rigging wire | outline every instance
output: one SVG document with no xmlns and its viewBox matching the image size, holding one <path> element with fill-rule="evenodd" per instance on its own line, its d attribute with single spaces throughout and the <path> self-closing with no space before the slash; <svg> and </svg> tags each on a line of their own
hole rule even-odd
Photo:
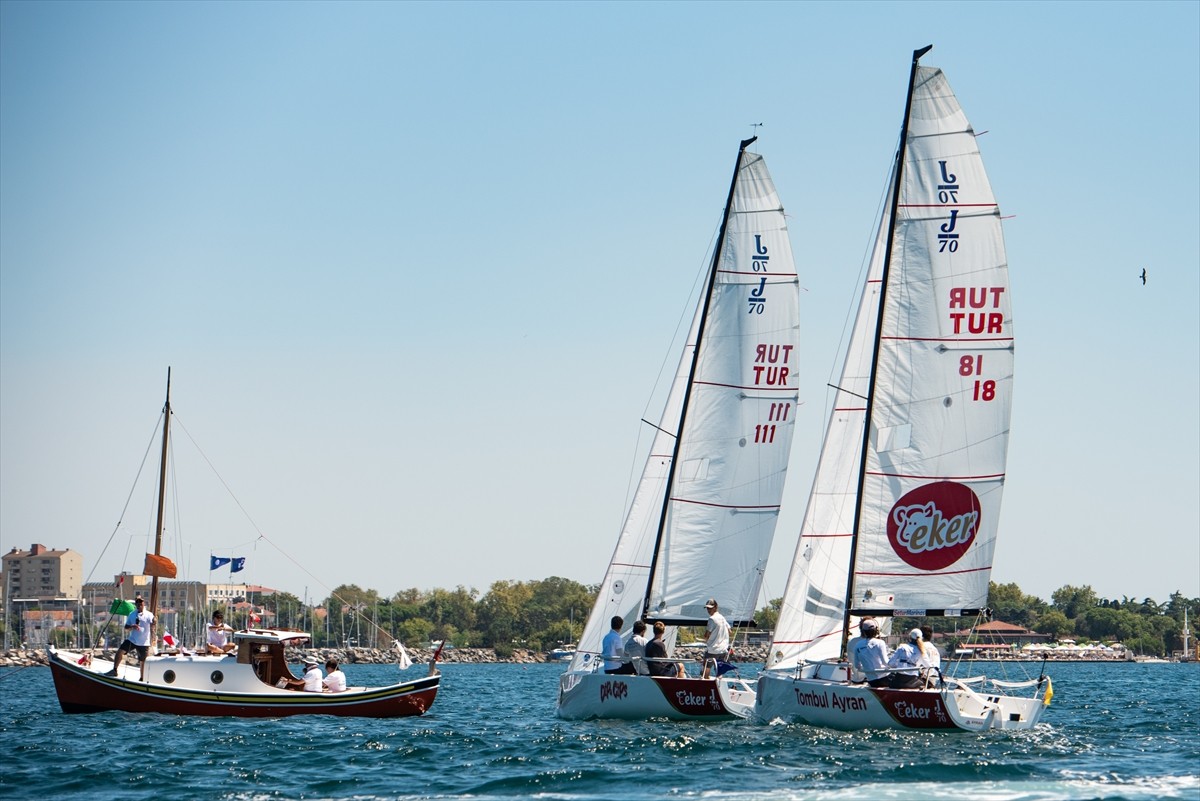
<svg viewBox="0 0 1200 801">
<path fill-rule="evenodd" d="M 378 625 L 376 621 L 363 614 L 364 605 L 351 603 L 335 593 L 332 589 L 265 534 L 218 471 L 215 466 L 181 421 L 177 413 L 173 412 L 177 428 L 183 431 L 254 530 L 257 534 L 259 539 L 269 544 L 279 553 L 320 586 L 330 593 L 330 597 L 351 609 L 358 621 L 366 620 L 369 626 L 386 638 L 385 642 L 396 640 L 395 636 Z"/>
<path fill-rule="evenodd" d="M 113 530 L 105 544 L 91 571 L 89 572 L 85 583 L 90 583 L 104 556 L 116 535 L 123 525 L 125 517 L 140 478 L 157 438 L 157 433 L 162 420 L 161 414 L 152 433 L 142 460 L 118 520 Z M 125 556 L 128 557 L 128 545 Z"/>
</svg>

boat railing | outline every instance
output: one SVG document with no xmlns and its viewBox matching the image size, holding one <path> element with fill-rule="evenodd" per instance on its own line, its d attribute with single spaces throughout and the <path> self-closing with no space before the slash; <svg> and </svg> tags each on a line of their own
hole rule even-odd
<svg viewBox="0 0 1200 801">
<path fill-rule="evenodd" d="M 999 713 L 1000 707 L 997 703 L 990 701 L 979 694 L 969 686 L 965 684 L 961 684 L 960 681 L 951 677 L 945 677 L 945 687 L 946 691 L 961 691 L 973 700 L 985 711 L 990 712 Z"/>
</svg>

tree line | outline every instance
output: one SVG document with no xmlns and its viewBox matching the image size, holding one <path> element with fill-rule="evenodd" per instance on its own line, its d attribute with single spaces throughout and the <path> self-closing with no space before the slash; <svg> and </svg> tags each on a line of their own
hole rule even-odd
<svg viewBox="0 0 1200 801">
<path fill-rule="evenodd" d="M 394 638 L 413 648 L 444 640 L 458 647 L 493 647 L 503 656 L 518 647 L 545 651 L 561 644 L 578 642 L 599 588 L 556 576 L 541 580 L 494 582 L 485 593 L 461 585 L 452 590 L 410 588 L 386 597 L 375 591 L 350 584 L 337 587 L 321 603 L 309 607 L 291 593 L 282 592 L 246 599 L 275 614 L 277 625 L 298 627 L 312 632 L 316 647 L 352 645 L 387 648 Z M 1136 653 L 1164 656 L 1181 649 L 1185 609 L 1200 612 L 1200 598 L 1188 598 L 1176 591 L 1164 604 L 1149 598 L 1102 599 L 1090 586 L 1064 586 L 1054 592 L 1049 602 L 1023 592 L 1016 583 L 991 583 L 987 600 L 993 619 L 1015 624 L 1059 639 L 1071 637 L 1081 641 L 1120 642 Z M 782 600 L 776 598 L 756 613 L 755 620 L 763 631 L 774 629 Z M 901 630 L 918 621 L 898 618 L 896 625 Z"/>
</svg>

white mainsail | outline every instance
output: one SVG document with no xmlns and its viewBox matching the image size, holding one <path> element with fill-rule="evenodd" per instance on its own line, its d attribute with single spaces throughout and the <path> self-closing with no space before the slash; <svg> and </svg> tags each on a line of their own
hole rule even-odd
<svg viewBox="0 0 1200 801">
<path fill-rule="evenodd" d="M 985 606 L 998 522 L 1008 442 L 1013 369 L 1013 333 L 1006 261 L 999 214 L 971 128 L 941 70 L 919 66 L 914 80 L 893 234 L 888 243 L 890 211 L 883 216 L 788 584 L 768 668 L 838 657 L 848 614 L 951 615 Z M 869 410 L 869 436 L 863 436 Z"/>
<path fill-rule="evenodd" d="M 700 301 L 651 450 L 607 572 L 569 671 L 590 670 L 613 615 L 623 616 L 627 630 L 637 618 L 661 619 L 672 626 L 706 623 L 705 599 L 716 596 L 729 621 L 751 620 L 778 516 L 797 411 L 798 285 L 783 210 L 762 156 L 741 150 L 719 251 L 714 257 L 710 287 Z"/>
</svg>

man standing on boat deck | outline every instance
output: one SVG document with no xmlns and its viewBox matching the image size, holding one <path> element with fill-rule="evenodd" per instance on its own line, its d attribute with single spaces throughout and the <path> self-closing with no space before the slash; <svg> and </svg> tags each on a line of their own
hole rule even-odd
<svg viewBox="0 0 1200 801">
<path fill-rule="evenodd" d="M 140 662 L 144 663 L 147 657 L 155 626 L 155 618 L 153 614 L 145 609 L 145 600 L 138 595 L 135 599 L 135 610 L 128 615 L 124 628 L 127 633 L 126 638 L 120 645 L 115 655 L 113 667 L 108 675 L 116 676 L 126 653 L 130 651 L 136 651 Z"/>
<path fill-rule="evenodd" d="M 604 637 L 602 643 L 602 653 L 604 672 L 608 674 L 635 674 L 632 664 L 623 662 L 624 646 L 620 633 L 623 626 L 623 618 L 619 616 L 613 616 L 610 621 L 611 629 Z"/>
<path fill-rule="evenodd" d="M 887 645 L 878 637 L 879 631 L 878 623 L 872 618 L 864 617 L 860 622 L 860 637 L 852 640 L 848 649 L 852 668 L 861 672 L 865 675 L 868 685 L 875 687 L 887 687 L 890 683 L 890 678 L 887 672 L 888 658 Z"/>
<path fill-rule="evenodd" d="M 702 678 L 708 678 L 710 670 L 710 660 L 720 662 L 727 660 L 730 647 L 730 627 L 725 617 L 718 611 L 719 607 L 718 602 L 711 597 L 705 604 L 709 617 L 706 627 L 706 640 Z"/>
</svg>

